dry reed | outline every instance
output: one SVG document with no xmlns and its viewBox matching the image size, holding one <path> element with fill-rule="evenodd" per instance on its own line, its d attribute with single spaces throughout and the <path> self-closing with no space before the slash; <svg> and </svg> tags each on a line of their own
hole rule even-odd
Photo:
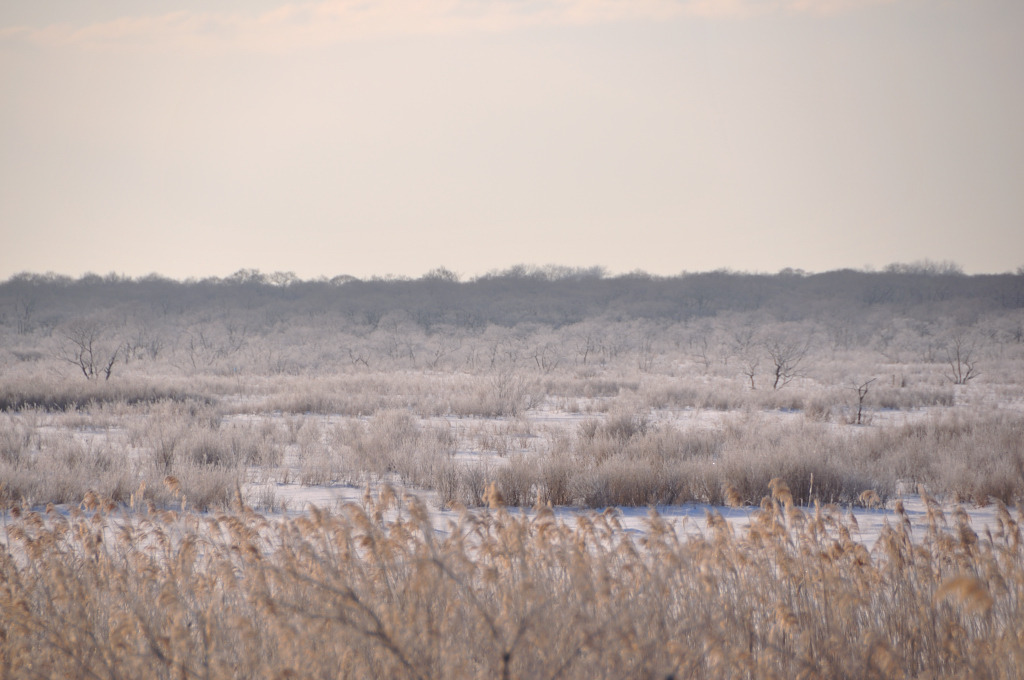
<svg viewBox="0 0 1024 680">
<path fill-rule="evenodd" d="M 11 678 L 289 678 L 310 677 L 477 678 L 1018 677 L 1024 664 L 1024 555 L 1018 527 L 1022 519 L 1001 505 L 999 536 L 977 536 L 959 512 L 955 531 L 934 525 L 915 542 L 904 524 L 886 528 L 872 550 L 851 540 L 848 522 L 828 507 L 806 512 L 789 505 L 784 481 L 778 480 L 748 529 L 735 533 L 720 516 L 709 516 L 707 534 L 687 540 L 655 512 L 639 537 L 622 529 L 615 512 L 579 516 L 574 522 L 559 521 L 542 506 L 530 518 L 505 511 L 497 486 L 484 491 L 491 510 L 468 512 L 438 532 L 421 502 L 399 500 L 389 488 L 331 513 L 315 508 L 298 517 L 269 521 L 237 500 L 233 510 L 207 515 L 148 509 L 123 510 L 94 493 L 69 516 L 8 508 L 0 553 L 0 677 Z"/>
</svg>

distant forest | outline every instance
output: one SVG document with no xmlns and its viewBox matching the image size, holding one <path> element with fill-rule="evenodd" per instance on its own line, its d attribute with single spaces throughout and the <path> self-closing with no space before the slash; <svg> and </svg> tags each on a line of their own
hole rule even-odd
<svg viewBox="0 0 1024 680">
<path fill-rule="evenodd" d="M 1024 308 L 1024 267 L 1012 274 L 966 275 L 954 264 L 896 264 L 879 271 L 840 270 L 814 274 L 788 269 L 772 275 L 725 271 L 659 276 L 638 272 L 610 277 L 600 268 L 536 267 L 518 266 L 464 281 L 448 269 L 438 268 L 419 278 L 357 278 L 349 276 L 303 280 L 290 273 L 265 274 L 257 270 L 242 270 L 225 278 L 178 281 L 156 275 L 139 278 L 89 274 L 76 279 L 53 274 L 18 274 L 0 284 L 0 325 L 22 334 L 44 332 L 75 316 L 103 312 L 164 319 L 203 312 L 256 312 L 279 321 L 295 315 L 338 318 L 373 328 L 384 318 L 397 313 L 429 333 L 438 327 L 478 328 L 538 324 L 555 328 L 599 318 L 614 322 L 642 319 L 678 323 L 732 313 L 757 313 L 767 320 L 790 322 L 841 316 L 852 319 L 885 311 L 899 316 L 929 320 L 941 317 L 969 326 L 982 315 Z"/>
</svg>

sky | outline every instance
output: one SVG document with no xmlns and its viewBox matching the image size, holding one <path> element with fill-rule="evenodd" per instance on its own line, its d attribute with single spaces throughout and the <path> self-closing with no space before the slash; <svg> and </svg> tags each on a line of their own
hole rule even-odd
<svg viewBox="0 0 1024 680">
<path fill-rule="evenodd" d="M 522 263 L 605 267 L 612 273 L 640 270 L 663 275 L 718 269 L 771 272 L 788 267 L 818 271 L 924 260 L 957 262 L 969 273 L 1015 271 L 1024 259 L 1024 1 L 1007 0 L 300 0 L 34 0 L 0 5 L 0 280 L 19 272 L 159 274 L 176 278 L 223 276 L 244 268 L 317 276 L 418 276 L 440 265 L 468 277 Z"/>
</svg>

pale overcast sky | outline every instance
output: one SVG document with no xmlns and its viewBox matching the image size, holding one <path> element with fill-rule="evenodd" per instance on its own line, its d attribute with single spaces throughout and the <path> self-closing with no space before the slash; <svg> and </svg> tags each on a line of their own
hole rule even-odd
<svg viewBox="0 0 1024 680">
<path fill-rule="evenodd" d="M 468 277 L 518 263 L 605 266 L 614 273 L 638 269 L 663 274 L 723 268 L 765 272 L 791 266 L 813 271 L 930 259 L 956 261 L 969 272 L 1003 272 L 1024 265 L 1024 3 L 1019 0 L 331 0 L 284 4 L 278 0 L 33 0 L 0 6 L 0 279 L 18 272 L 161 274 L 178 278 L 226 275 L 241 268 L 294 272 L 302 277 L 389 274 L 417 276 L 441 264 Z"/>
</svg>

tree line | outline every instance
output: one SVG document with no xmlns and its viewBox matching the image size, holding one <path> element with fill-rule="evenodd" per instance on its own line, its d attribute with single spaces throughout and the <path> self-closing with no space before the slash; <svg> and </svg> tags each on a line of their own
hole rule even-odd
<svg viewBox="0 0 1024 680">
<path fill-rule="evenodd" d="M 1015 273 L 966 275 L 956 265 L 924 263 L 914 265 L 896 264 L 875 272 L 847 269 L 812 274 L 789 269 L 772 274 L 719 271 L 660 276 L 639 272 L 611 276 L 601 268 L 537 267 L 519 266 L 466 280 L 442 267 L 417 278 L 390 277 L 362 279 L 350 276 L 304 280 L 290 273 L 243 270 L 224 278 L 176 280 L 154 275 L 139 278 L 89 274 L 76 279 L 54 274 L 19 273 L 0 284 L 0 325 L 22 335 L 51 328 L 74 316 L 99 311 L 164 318 L 205 312 L 215 316 L 228 309 L 258 313 L 270 321 L 301 315 L 334 316 L 371 327 L 397 312 L 429 333 L 439 327 L 482 328 L 494 325 L 508 327 L 532 323 L 558 328 L 598 317 L 620 322 L 635 319 L 680 323 L 734 313 L 758 313 L 773 320 L 788 322 L 827 318 L 839 314 L 853 320 L 883 313 L 926 320 L 944 317 L 969 325 L 982 314 L 1024 308 L 1024 266 Z"/>
</svg>

